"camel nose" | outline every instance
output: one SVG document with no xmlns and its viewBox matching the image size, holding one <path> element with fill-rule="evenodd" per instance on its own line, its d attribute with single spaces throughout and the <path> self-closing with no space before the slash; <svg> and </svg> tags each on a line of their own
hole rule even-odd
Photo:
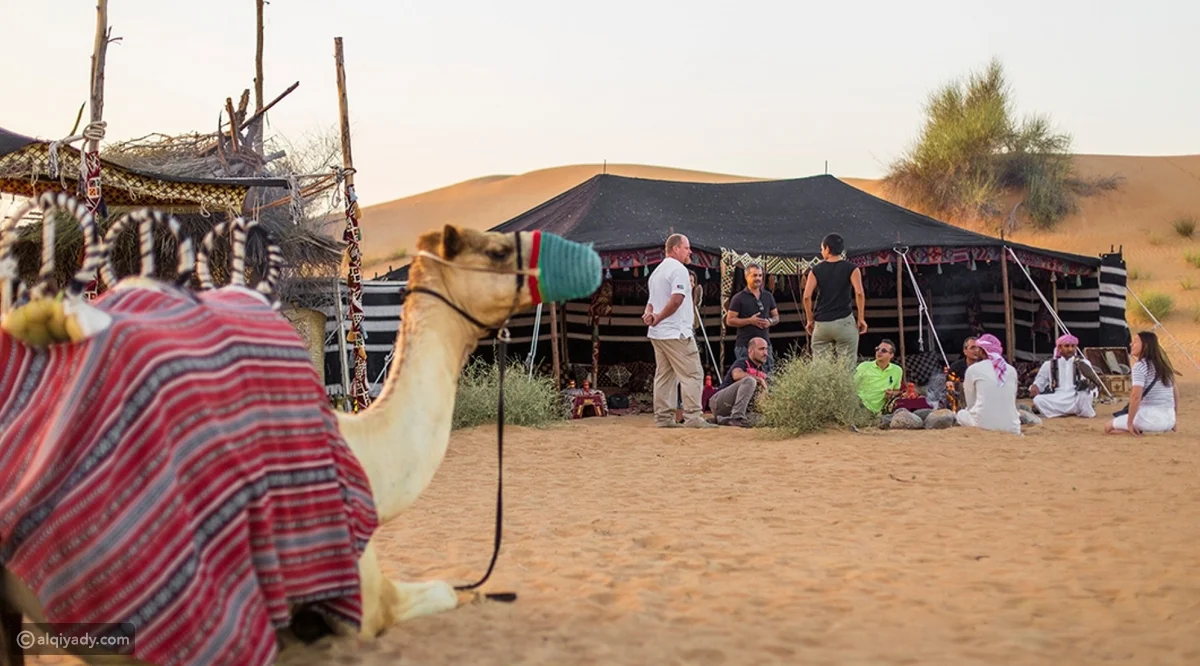
<svg viewBox="0 0 1200 666">
<path fill-rule="evenodd" d="M 600 256 L 591 246 L 567 240 L 557 235 L 543 232 L 541 236 L 538 257 L 538 266 L 540 270 L 539 289 L 542 302 L 557 302 L 587 297 L 593 294 L 600 285 L 602 276 Z"/>
</svg>

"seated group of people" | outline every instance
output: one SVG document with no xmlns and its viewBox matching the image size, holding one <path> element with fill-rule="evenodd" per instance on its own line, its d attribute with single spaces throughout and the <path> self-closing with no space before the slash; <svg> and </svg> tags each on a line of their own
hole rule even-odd
<svg viewBox="0 0 1200 666">
<path fill-rule="evenodd" d="M 987 334 L 965 340 L 962 358 L 947 368 L 946 395 L 943 406 L 955 411 L 958 425 L 1021 434 L 1021 420 L 1017 405 L 1018 371 L 1004 359 L 1002 344 L 995 336 Z M 1136 360 L 1132 368 L 1132 388 L 1129 406 L 1117 412 L 1105 429 L 1106 433 L 1174 432 L 1177 421 L 1178 388 L 1175 371 L 1154 332 L 1140 332 L 1131 340 L 1130 353 Z M 1042 364 L 1030 388 L 1034 412 L 1045 418 L 1072 417 L 1095 418 L 1094 402 L 1099 396 L 1098 376 L 1092 365 L 1079 351 L 1079 340 L 1071 334 L 1058 337 L 1053 357 Z M 895 347 L 886 341 L 877 350 L 877 359 L 860 365 L 856 374 L 856 383 L 865 406 L 878 414 L 880 405 L 898 406 L 899 390 L 883 390 L 880 372 L 888 369 Z M 898 377 L 903 373 L 896 369 L 888 375 Z"/>
<path fill-rule="evenodd" d="M 931 406 L 923 397 L 910 395 L 903 385 L 903 369 L 893 361 L 897 346 L 886 338 L 875 348 L 875 359 L 862 362 L 854 370 L 855 386 L 862 404 L 876 415 L 918 403 L 923 406 L 948 408 L 955 412 L 958 425 L 1020 434 L 1022 424 L 1017 402 L 1019 379 L 1017 370 L 1004 359 L 1002 344 L 994 335 L 967 338 L 963 348 L 963 357 L 947 368 L 946 398 Z M 1132 387 L 1128 408 L 1118 411 L 1104 430 L 1109 434 L 1176 431 L 1178 398 L 1176 373 L 1154 332 L 1141 332 L 1132 338 L 1130 353 L 1136 360 L 1131 369 Z M 1046 419 L 1068 416 L 1095 418 L 1094 402 L 1101 388 L 1095 384 L 1096 371 L 1082 371 L 1080 365 L 1093 366 L 1079 351 L 1079 340 L 1070 334 L 1059 337 L 1053 357 L 1043 363 L 1030 389 L 1034 411 Z M 708 403 L 719 425 L 751 426 L 749 407 L 758 390 L 768 390 L 766 363 L 769 347 L 763 338 L 751 338 L 745 356 L 731 366 Z"/>
</svg>

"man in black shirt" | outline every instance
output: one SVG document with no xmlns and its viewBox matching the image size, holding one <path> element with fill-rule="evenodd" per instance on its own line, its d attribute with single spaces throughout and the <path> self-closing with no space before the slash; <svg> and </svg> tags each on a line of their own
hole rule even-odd
<svg viewBox="0 0 1200 666">
<path fill-rule="evenodd" d="M 841 257 L 845 243 L 839 234 L 829 234 L 822 241 L 823 261 L 814 266 L 809 273 L 804 290 L 803 301 L 806 317 L 806 329 L 809 335 L 814 355 L 834 354 L 840 357 L 852 368 L 857 366 L 859 336 L 867 331 L 865 316 L 865 297 L 860 269 Z M 813 300 L 814 291 L 818 291 L 815 307 Z M 853 306 L 857 304 L 857 318 Z"/>
<path fill-rule="evenodd" d="M 752 337 L 748 344 L 748 356 L 734 362 L 724 377 L 717 391 L 710 397 L 709 405 L 718 425 L 726 425 L 740 427 L 748 427 L 752 425 L 748 413 L 748 409 L 757 391 L 768 391 L 764 364 L 768 345 L 762 338 Z"/>
<path fill-rule="evenodd" d="M 735 344 L 735 360 L 742 360 L 748 357 L 749 342 L 755 338 L 762 338 L 767 344 L 767 353 L 764 363 L 765 372 L 773 372 L 774 364 L 768 329 L 779 322 L 779 315 L 776 303 L 772 293 L 763 288 L 764 270 L 757 264 L 748 264 L 745 269 L 746 288 L 733 296 L 730 301 L 726 314 L 726 324 L 738 329 Z"/>
</svg>

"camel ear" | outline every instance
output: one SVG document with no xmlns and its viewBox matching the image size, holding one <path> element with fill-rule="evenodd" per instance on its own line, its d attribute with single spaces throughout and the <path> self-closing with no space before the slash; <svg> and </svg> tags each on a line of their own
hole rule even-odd
<svg viewBox="0 0 1200 666">
<path fill-rule="evenodd" d="M 462 252 L 464 247 L 464 241 L 461 234 L 457 228 L 451 225 L 445 225 L 442 234 L 442 257 L 447 260 L 452 260 Z"/>
</svg>

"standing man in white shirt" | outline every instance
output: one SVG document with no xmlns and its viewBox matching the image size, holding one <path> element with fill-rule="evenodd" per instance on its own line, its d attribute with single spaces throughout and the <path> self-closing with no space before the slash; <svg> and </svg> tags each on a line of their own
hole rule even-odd
<svg viewBox="0 0 1200 666">
<path fill-rule="evenodd" d="M 671 234 L 665 244 L 666 257 L 650 275 L 648 283 L 649 298 L 642 319 L 649 327 L 647 335 L 655 349 L 656 369 L 654 388 L 654 418 L 657 427 L 675 427 L 676 386 L 679 386 L 683 401 L 685 427 L 714 428 L 719 426 L 704 419 L 701 404 L 703 373 L 699 352 L 694 335 L 694 311 L 691 305 L 691 286 L 687 264 L 691 259 L 690 241 L 681 234 Z"/>
</svg>

